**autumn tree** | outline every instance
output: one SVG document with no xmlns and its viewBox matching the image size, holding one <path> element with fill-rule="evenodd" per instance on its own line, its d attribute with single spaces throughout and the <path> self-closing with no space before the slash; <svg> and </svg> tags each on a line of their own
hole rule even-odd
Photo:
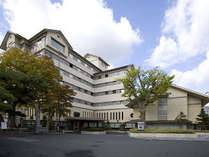
<svg viewBox="0 0 209 157">
<path fill-rule="evenodd" d="M 141 121 L 145 121 L 145 117 L 146 107 L 150 104 L 154 104 L 160 97 L 165 96 L 168 89 L 171 86 L 174 76 L 169 76 L 164 72 L 157 68 L 150 70 L 145 71 L 140 68 L 136 69 L 134 68 L 136 67 L 131 67 L 131 69 L 127 72 L 125 77 L 119 80 L 123 83 L 124 88 L 124 92 L 122 96 L 127 98 L 128 102 L 127 106 L 134 109 L 138 110 L 140 113 L 140 119 Z"/>
<path fill-rule="evenodd" d="M 48 93 L 47 94 L 43 102 L 42 112 L 47 114 L 48 120 L 48 128 L 50 123 L 51 122 L 53 117 L 56 115 L 58 119 L 59 123 L 61 117 L 67 117 L 70 112 L 70 107 L 72 107 L 72 101 L 73 97 L 76 93 L 66 85 L 63 85 L 59 83 L 57 83 L 54 87 L 53 91 Z"/>
<path fill-rule="evenodd" d="M 40 123 L 40 106 L 42 99 L 42 97 L 53 89 L 54 84 L 56 84 L 56 80 L 62 80 L 62 77 L 60 75 L 59 70 L 56 69 L 53 62 L 51 58 L 46 56 L 36 57 L 31 53 L 29 52 L 26 53 L 17 48 L 13 48 L 3 54 L 0 58 L 0 68 L 3 69 L 8 69 L 12 71 L 21 73 L 25 75 L 25 77 L 22 81 L 20 85 L 22 85 L 22 86 L 21 90 L 16 92 L 16 97 L 19 101 L 21 97 L 25 97 L 29 94 L 32 98 L 28 99 L 27 103 L 35 102 L 36 104 L 36 124 L 39 125 Z M 15 105 L 20 104 L 25 104 L 25 101 L 24 103 L 17 101 L 18 102 L 13 102 Z M 29 81 L 26 84 L 25 81 Z M 17 88 L 14 89 L 17 90 Z"/>
</svg>

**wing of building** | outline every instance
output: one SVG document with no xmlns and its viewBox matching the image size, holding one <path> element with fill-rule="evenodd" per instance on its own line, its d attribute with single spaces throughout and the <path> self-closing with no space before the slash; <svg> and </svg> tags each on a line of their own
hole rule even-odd
<svg viewBox="0 0 209 157">
<path fill-rule="evenodd" d="M 64 83 L 76 91 L 77 95 L 75 96 L 69 119 L 86 122 L 89 125 L 95 126 L 94 122 L 97 121 L 102 120 L 110 123 L 111 127 L 119 127 L 121 123 L 134 121 L 139 119 L 139 112 L 138 112 L 126 107 L 127 102 L 125 98 L 120 95 L 123 93 L 123 86 L 118 79 L 126 75 L 124 74 L 134 65 L 128 65 L 108 70 L 109 64 L 100 57 L 89 53 L 83 56 L 76 52 L 74 50 L 61 31 L 49 29 L 44 29 L 29 39 L 27 39 L 18 34 L 11 32 L 7 32 L 1 45 L 1 49 L 6 50 L 15 47 L 26 51 L 30 51 L 36 55 L 47 55 L 51 57 L 63 77 Z M 159 122 L 169 124 L 176 119 L 180 113 L 184 114 L 188 120 L 195 124 L 196 122 L 196 118 L 200 111 L 202 106 L 209 102 L 209 97 L 206 95 L 174 85 L 167 91 L 171 94 L 167 97 L 159 100 L 157 105 L 151 105 L 147 107 L 146 114 L 146 121 L 155 124 L 159 124 Z M 28 109 L 24 111 L 28 115 L 27 118 L 31 117 L 35 118 L 33 109 Z"/>
</svg>

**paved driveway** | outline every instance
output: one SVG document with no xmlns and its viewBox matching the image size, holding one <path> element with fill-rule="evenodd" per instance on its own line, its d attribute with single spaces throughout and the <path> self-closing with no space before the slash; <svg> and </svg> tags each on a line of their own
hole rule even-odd
<svg viewBox="0 0 209 157">
<path fill-rule="evenodd" d="M 146 140 L 129 138 L 127 135 L 86 135 L 66 134 L 64 135 L 52 135 L 38 136 L 16 137 L 4 137 L 0 136 L 0 157 L 209 157 L 209 141 L 183 141 L 179 140 L 175 141 L 159 140 Z"/>
</svg>

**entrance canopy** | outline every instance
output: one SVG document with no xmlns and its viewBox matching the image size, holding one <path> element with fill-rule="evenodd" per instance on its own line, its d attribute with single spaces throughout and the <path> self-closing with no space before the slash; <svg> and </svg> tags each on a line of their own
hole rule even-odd
<svg viewBox="0 0 209 157">
<path fill-rule="evenodd" d="M 91 122 L 103 122 L 104 120 L 96 118 L 90 118 L 76 117 L 69 117 L 65 119 L 68 121 L 78 121 Z"/>
</svg>

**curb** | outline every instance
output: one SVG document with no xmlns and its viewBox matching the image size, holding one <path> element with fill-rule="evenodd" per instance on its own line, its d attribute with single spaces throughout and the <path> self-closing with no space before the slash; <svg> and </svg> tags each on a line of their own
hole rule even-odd
<svg viewBox="0 0 209 157">
<path fill-rule="evenodd" d="M 81 134 L 86 135 L 105 135 L 107 133 L 104 131 L 81 131 Z"/>
<path fill-rule="evenodd" d="M 183 134 L 167 133 L 130 133 L 129 131 L 128 135 L 129 137 L 143 139 L 160 139 L 158 138 L 163 139 L 161 138 L 168 139 L 197 139 L 198 137 L 198 135 L 196 134 Z"/>
</svg>

